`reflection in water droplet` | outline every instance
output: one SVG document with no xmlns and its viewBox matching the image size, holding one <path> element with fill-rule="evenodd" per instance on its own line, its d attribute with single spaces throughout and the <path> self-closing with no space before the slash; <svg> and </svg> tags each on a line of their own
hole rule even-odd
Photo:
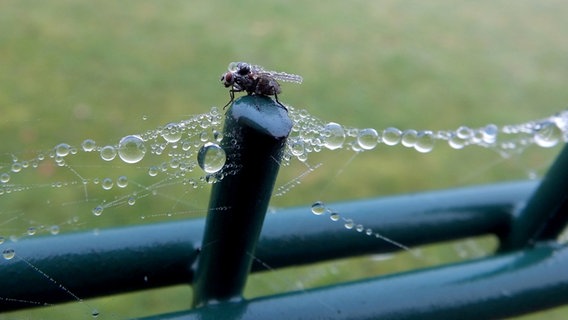
<svg viewBox="0 0 568 320">
<path fill-rule="evenodd" d="M 56 235 L 59 234 L 60 230 L 60 227 L 56 225 L 54 225 L 50 227 L 50 232 L 52 235 Z"/>
<path fill-rule="evenodd" d="M 311 209 L 312 213 L 316 215 L 321 215 L 326 211 L 325 204 L 321 201 L 317 201 L 312 204 Z"/>
<path fill-rule="evenodd" d="M 116 157 L 117 153 L 117 151 L 115 147 L 109 145 L 102 148 L 101 147 L 100 154 L 101 158 L 106 161 L 111 161 Z"/>
<path fill-rule="evenodd" d="M 56 155 L 60 157 L 64 157 L 68 155 L 70 152 L 71 147 L 67 144 L 66 143 L 63 143 L 59 144 L 54 148 L 55 152 Z"/>
<path fill-rule="evenodd" d="M 415 146 L 414 145 L 415 149 L 416 150 L 422 153 L 427 153 L 431 151 L 432 151 L 433 147 L 434 147 L 435 139 L 433 133 L 429 131 L 420 131 L 417 136 L 417 140 Z"/>
<path fill-rule="evenodd" d="M 399 129 L 391 127 L 389 127 L 383 131 L 382 140 L 386 145 L 392 146 L 396 145 L 401 141 L 401 137 L 402 133 Z"/>
<path fill-rule="evenodd" d="M 408 147 L 414 147 L 417 141 L 417 136 L 418 134 L 416 130 L 415 130 L 409 129 L 411 130 L 405 130 L 402 136 L 401 142 L 403 146 Z"/>
<path fill-rule="evenodd" d="M 104 209 L 103 207 L 99 205 L 94 208 L 93 207 L 92 213 L 96 216 L 100 216 L 102 213 Z"/>
<path fill-rule="evenodd" d="M 113 180 L 110 178 L 104 178 L 102 181 L 101 185 L 104 190 L 108 190 L 112 189 L 113 185 Z"/>
<path fill-rule="evenodd" d="M 331 122 L 325 125 L 323 134 L 325 137 L 324 143 L 325 147 L 331 150 L 338 149 L 342 147 L 345 140 L 345 131 L 342 126 L 333 122 Z"/>
<path fill-rule="evenodd" d="M 378 142 L 379 136 L 376 130 L 371 128 L 366 128 L 368 129 L 363 129 L 359 131 L 357 138 L 357 141 L 360 147 L 365 150 L 370 150 L 375 148 Z"/>
<path fill-rule="evenodd" d="M 10 175 L 7 173 L 2 173 L 0 176 L 0 182 L 3 183 L 8 183 L 10 179 Z"/>
<path fill-rule="evenodd" d="M 332 212 L 330 215 L 330 219 L 333 221 L 337 221 L 341 218 L 340 217 L 339 213 L 336 212 Z"/>
<path fill-rule="evenodd" d="M 81 145 L 84 152 L 90 152 L 94 150 L 96 146 L 96 144 L 94 140 L 90 139 L 87 139 L 83 141 Z"/>
<path fill-rule="evenodd" d="M 170 143 L 174 143 L 180 140 L 183 132 L 177 123 L 169 123 L 164 127 L 162 132 L 162 136 L 166 141 Z"/>
<path fill-rule="evenodd" d="M 8 248 L 3 251 L 3 258 L 7 260 L 13 259 L 15 256 L 15 250 L 10 248 Z"/>
<path fill-rule="evenodd" d="M 119 188 L 125 188 L 128 184 L 128 178 L 125 176 L 121 176 L 117 179 L 116 183 Z"/>
<path fill-rule="evenodd" d="M 545 122 L 536 126 L 534 136 L 534 140 L 537 145 L 541 147 L 548 148 L 556 146 L 562 138 L 562 132 L 554 122 Z"/>
<path fill-rule="evenodd" d="M 136 135 L 129 135 L 121 139 L 118 146 L 118 153 L 120 157 L 124 162 L 129 163 L 136 163 L 140 161 L 144 156 L 146 152 L 146 147 L 142 138 Z"/>
<path fill-rule="evenodd" d="M 207 173 L 215 173 L 222 169 L 224 165 L 226 160 L 226 156 L 225 152 L 219 145 L 212 143 L 207 143 L 201 147 L 198 153 L 197 158 L 199 166 Z"/>
</svg>

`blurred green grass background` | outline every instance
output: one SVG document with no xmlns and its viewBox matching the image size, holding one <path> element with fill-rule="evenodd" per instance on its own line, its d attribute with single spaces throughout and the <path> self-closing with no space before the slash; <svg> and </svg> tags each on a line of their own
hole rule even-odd
<svg viewBox="0 0 568 320">
<path fill-rule="evenodd" d="M 11 0 L 0 2 L 0 106 L 1 162 L 5 169 L 14 155 L 22 159 L 63 142 L 78 146 L 86 137 L 111 145 L 127 134 L 142 132 L 226 104 L 229 95 L 217 80 L 230 61 L 249 61 L 271 69 L 303 75 L 303 85 L 284 84 L 281 100 L 299 109 L 305 109 L 322 120 L 359 128 L 454 129 L 461 125 L 512 124 L 545 117 L 565 108 L 568 97 L 568 39 L 564 34 L 568 5 L 561 1 L 494 1 L 476 2 L 443 0 L 429 1 L 368 1 L 320 2 L 288 1 L 255 2 L 247 0 L 235 2 L 213 1 L 100 1 L 95 2 Z M 544 172 L 559 148 L 529 150 L 520 156 L 504 160 L 492 151 L 474 147 L 458 151 L 439 144 L 430 155 L 400 148 L 383 147 L 360 155 L 336 178 L 336 173 L 352 155 L 348 152 L 315 154 L 312 165 L 321 160 L 325 165 L 302 181 L 302 185 L 285 196 L 274 199 L 274 206 L 303 205 L 318 200 L 333 201 L 523 178 Z M 91 304 L 103 309 L 99 317 L 131 317 L 186 308 L 189 288 L 180 287 L 95 300 Z M 391 270 L 383 265 L 369 266 L 368 258 L 356 268 L 351 265 L 333 277 L 295 270 L 271 278 L 250 280 L 249 295 L 284 290 L 289 279 L 300 279 L 309 286 L 310 278 L 356 278 L 353 274 L 369 267 L 371 274 Z M 26 215 L 23 226 L 39 219 L 43 223 L 63 221 L 76 213 L 62 212 L 66 206 L 46 207 L 44 203 L 34 203 L 26 192 L 1 200 Z M 9 314 L 14 318 L 57 318 L 72 312 L 85 316 L 85 306 L 75 302 L 67 306 Z M 117 226 L 140 222 L 139 207 L 104 219 L 105 225 Z M 83 198 L 82 190 L 40 190 L 55 204 Z M 93 176 L 122 173 L 125 168 L 100 165 L 81 167 L 81 159 L 71 164 Z M 300 165 L 281 169 L 282 184 L 306 169 Z M 206 190 L 192 195 L 198 209 L 206 205 Z M 172 203 L 155 202 L 143 209 L 159 213 Z M 100 226 L 87 220 L 85 228 Z M 3 222 L 11 211 L 2 211 Z M 548 319 L 557 314 L 549 311 Z"/>
</svg>

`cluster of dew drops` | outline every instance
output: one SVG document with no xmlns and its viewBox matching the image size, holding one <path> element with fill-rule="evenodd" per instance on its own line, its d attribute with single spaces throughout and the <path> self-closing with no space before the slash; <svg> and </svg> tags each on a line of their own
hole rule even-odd
<svg viewBox="0 0 568 320">
<path fill-rule="evenodd" d="M 222 128 L 223 116 L 215 106 L 207 113 L 196 115 L 189 119 L 171 123 L 142 133 L 124 136 L 115 144 L 101 145 L 91 139 L 85 140 L 77 147 L 62 142 L 46 152 L 39 152 L 33 159 L 21 160 L 14 157 L 11 165 L 0 168 L 0 183 L 0 196 L 19 191 L 24 191 L 29 187 L 12 183 L 13 177 L 25 170 L 38 167 L 43 161 L 53 161 L 57 166 L 70 168 L 77 176 L 77 182 L 53 182 L 52 187 L 60 188 L 71 184 L 98 185 L 104 190 L 126 188 L 130 182 L 127 176 L 121 176 L 116 179 L 106 177 L 84 178 L 67 163 L 67 159 L 79 153 L 93 155 L 104 162 L 121 161 L 125 165 L 139 165 L 145 159 L 151 163 L 143 165 L 150 177 L 163 177 L 163 184 L 178 183 L 196 188 L 219 181 L 225 176 L 236 172 L 239 168 L 231 168 L 231 161 L 227 161 L 226 151 L 219 145 L 223 137 Z M 454 130 L 442 130 L 438 131 L 390 128 L 379 130 L 371 128 L 362 129 L 347 127 L 334 122 L 326 123 L 303 110 L 289 106 L 289 115 L 294 124 L 281 163 L 287 166 L 293 158 L 306 163 L 310 153 L 325 150 L 348 150 L 359 152 L 372 150 L 380 146 L 401 146 L 425 153 L 432 151 L 439 140 L 457 150 L 470 146 L 479 146 L 496 150 L 504 157 L 532 145 L 548 148 L 568 140 L 568 110 L 549 117 L 516 125 L 499 126 L 491 124 L 478 128 L 462 126 Z M 101 215 L 105 208 L 123 204 L 134 205 L 139 194 L 134 193 L 109 202 L 105 201 L 91 209 L 95 216 Z M 340 220 L 339 215 L 329 215 L 334 222 Z M 198 178 L 190 174 L 198 167 Z M 151 192 L 155 192 L 161 185 L 153 185 Z M 56 226 L 50 233 L 56 234 L 60 231 Z M 355 230 L 365 230 L 356 225 Z"/>
<path fill-rule="evenodd" d="M 219 145 L 222 138 L 222 115 L 216 107 L 212 107 L 210 112 L 194 116 L 189 119 L 176 122 L 169 123 L 164 126 L 138 134 L 124 136 L 116 144 L 100 145 L 95 141 L 91 139 L 84 140 L 79 147 L 73 146 L 66 143 L 60 143 L 50 150 L 45 152 L 39 152 L 32 160 L 20 160 L 13 156 L 13 161 L 6 172 L 0 172 L 0 196 L 20 191 L 26 191 L 28 187 L 11 183 L 19 173 L 27 169 L 37 168 L 45 161 L 53 161 L 58 167 L 66 167 L 74 172 L 77 176 L 77 181 L 71 182 L 53 182 L 52 187 L 58 188 L 77 183 L 99 185 L 104 190 L 110 190 L 115 187 L 126 188 L 130 182 L 127 176 L 121 176 L 115 179 L 108 177 L 84 178 L 71 166 L 67 166 L 67 160 L 81 152 L 93 155 L 103 161 L 108 162 L 120 160 L 125 165 L 138 164 L 150 154 L 154 156 L 151 161 L 156 161 L 147 166 L 147 173 L 151 178 L 160 175 L 167 177 L 162 181 L 179 180 L 185 185 L 197 188 L 222 179 L 221 171 L 224 167 L 226 159 L 225 152 Z M 101 215 L 104 209 L 109 206 L 116 205 L 116 202 L 99 204 L 92 209 L 92 213 L 97 216 Z M 120 199 L 131 205 L 135 204 L 137 194 Z M 200 170 L 197 178 L 188 174 L 197 168 Z"/>
<path fill-rule="evenodd" d="M 404 130 L 392 127 L 387 128 L 381 131 L 371 128 L 361 129 L 347 127 L 333 122 L 325 123 L 309 114 L 305 109 L 297 111 L 290 107 L 290 116 L 295 124 L 288 140 L 288 149 L 284 156 L 284 164 L 293 158 L 306 162 L 310 153 L 319 152 L 325 149 L 331 150 L 344 149 L 360 152 L 376 149 L 380 145 L 389 147 L 398 145 L 408 148 L 412 148 L 421 153 L 427 153 L 432 151 L 437 143 L 445 143 L 450 147 L 457 150 L 470 146 L 477 146 L 494 150 L 503 157 L 507 158 L 514 154 L 518 154 L 528 147 L 534 145 L 544 148 L 550 148 L 568 141 L 568 110 L 563 111 L 549 117 L 520 124 L 499 126 L 491 124 L 478 128 L 471 128 L 463 125 L 454 130 L 441 130 L 437 131 L 408 129 Z M 356 223 L 351 219 L 342 217 L 339 213 L 328 208 L 324 202 L 318 200 L 312 204 L 311 211 L 318 216 L 327 214 L 333 222 L 343 221 L 346 229 L 352 230 L 390 242 L 402 248 L 407 249 L 404 245 L 397 243 L 362 225 Z"/>
</svg>

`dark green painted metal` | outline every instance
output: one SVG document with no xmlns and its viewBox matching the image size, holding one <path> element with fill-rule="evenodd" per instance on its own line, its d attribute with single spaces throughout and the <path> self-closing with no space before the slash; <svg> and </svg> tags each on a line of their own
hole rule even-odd
<svg viewBox="0 0 568 320">
<path fill-rule="evenodd" d="M 102 230 L 95 232 L 64 234 L 26 239 L 13 242 L 7 240 L 3 245 L 3 250 L 10 248 L 15 251 L 15 258 L 1 261 L 0 266 L 0 310 L 5 311 L 75 300 L 77 296 L 85 299 L 90 297 L 159 287 L 192 281 L 193 277 L 190 267 L 196 258 L 204 224 L 202 220 L 197 220 L 190 223 L 170 223 Z M 57 283 L 52 282 L 39 272 L 35 268 L 47 275 Z M 70 292 L 60 289 L 59 284 L 65 287 Z M 37 302 L 42 304 L 31 304 Z"/>
<path fill-rule="evenodd" d="M 0 263 L 0 297 L 13 299 L 0 301 L 0 310 L 5 311 L 38 306 L 16 300 L 37 301 L 51 304 L 66 301 L 74 301 L 73 297 L 46 279 L 24 262 L 22 258 L 34 265 L 83 299 L 98 296 L 191 282 L 195 277 L 190 267 L 194 262 L 203 237 L 204 219 L 189 220 L 80 233 L 30 238 L 14 242 L 7 240 L 2 248 L 14 248 L 17 257 Z M 464 233 L 471 236 L 506 229 L 515 208 L 528 199 L 538 185 L 537 181 L 523 181 L 402 195 L 340 203 L 328 203 L 329 207 L 369 227 L 406 245 L 426 244 L 444 240 L 462 238 Z M 314 216 L 307 205 L 294 208 L 283 209 L 267 214 L 255 256 L 272 268 L 276 268 L 364 254 L 388 252 L 399 249 L 379 239 L 373 240 L 361 233 L 345 229 L 341 222 L 334 222 L 324 216 Z M 265 271 L 266 267 L 253 262 L 253 271 Z"/>
<path fill-rule="evenodd" d="M 256 246 L 262 227 L 269 202 L 278 172 L 287 137 L 292 127 L 292 123 L 285 109 L 266 96 L 250 95 L 235 100 L 227 112 L 225 120 L 225 125 L 221 147 L 226 151 L 227 161 L 225 167 L 232 171 L 221 180 L 213 185 L 212 189 L 201 252 L 197 262 L 193 305 L 197 306 L 221 301 L 242 299 L 242 294 L 251 266 Z"/>
<path fill-rule="evenodd" d="M 529 201 L 524 209 L 516 214 L 508 232 L 503 237 L 501 244 L 501 250 L 505 251 L 519 249 L 543 240 L 555 239 L 565 227 L 568 219 L 568 148 L 565 146 L 547 173 L 539 187 Z"/>
<path fill-rule="evenodd" d="M 250 300 L 166 315 L 160 315 L 158 319 L 170 320 L 193 319 L 351 319 L 493 319 L 515 316 L 568 303 L 568 247 L 560 247 L 555 242 L 549 242 L 521 251 L 517 251 L 469 262 L 387 276 L 328 287 Z"/>
</svg>

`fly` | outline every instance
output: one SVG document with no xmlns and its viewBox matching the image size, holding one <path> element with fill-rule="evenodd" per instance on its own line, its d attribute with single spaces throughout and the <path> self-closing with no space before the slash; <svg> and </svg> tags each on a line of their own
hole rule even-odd
<svg viewBox="0 0 568 320">
<path fill-rule="evenodd" d="M 263 67 L 256 65 L 252 65 L 245 62 L 233 62 L 229 64 L 228 71 L 223 74 L 220 80 L 226 88 L 230 88 L 230 101 L 223 107 L 226 108 L 234 99 L 234 93 L 239 92 L 246 91 L 249 96 L 253 94 L 269 96 L 274 95 L 276 102 L 286 110 L 288 109 L 278 100 L 278 96 L 281 92 L 281 87 L 277 80 L 287 82 L 302 83 L 303 79 L 301 76 L 283 72 L 267 71 Z"/>
</svg>

